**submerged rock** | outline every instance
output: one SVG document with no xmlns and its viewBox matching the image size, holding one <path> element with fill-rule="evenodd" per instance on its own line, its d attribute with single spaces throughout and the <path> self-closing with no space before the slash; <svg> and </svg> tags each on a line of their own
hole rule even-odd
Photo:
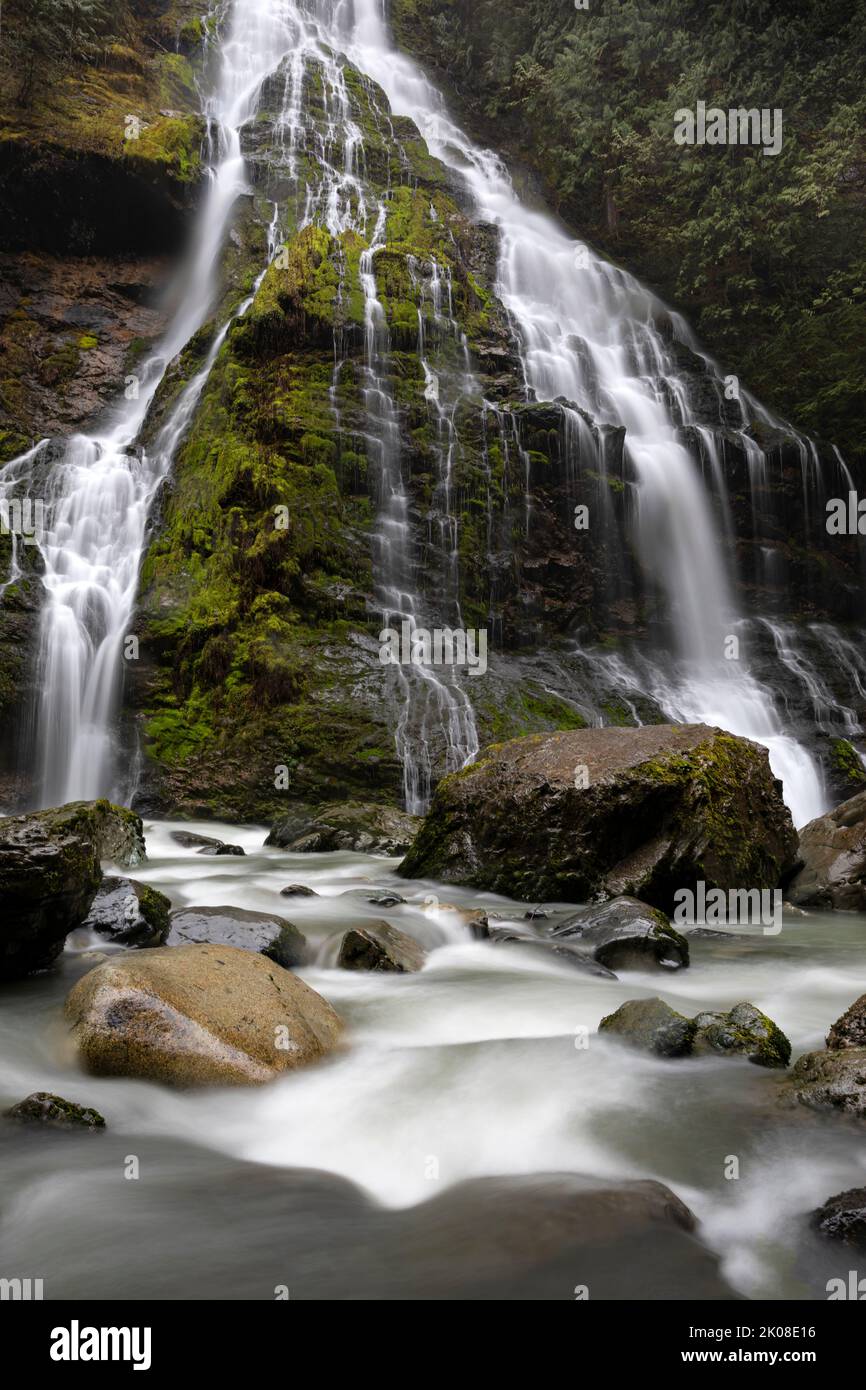
<svg viewBox="0 0 866 1390">
<path fill-rule="evenodd" d="M 574 940 L 597 961 L 612 970 L 644 969 L 651 968 L 679 969 L 689 966 L 689 946 L 685 938 L 673 928 L 663 912 L 635 899 L 623 897 L 599 905 L 582 908 L 567 918 L 554 929 L 552 936 L 557 942 Z"/>
<path fill-rule="evenodd" d="M 414 838 L 421 823 L 419 819 L 393 807 L 358 803 L 346 803 L 334 805 L 323 805 L 311 814 L 296 813 L 274 826 L 265 843 L 295 852 L 313 853 L 347 851 L 395 856 L 405 853 Z"/>
<path fill-rule="evenodd" d="M 631 894 L 670 912 L 677 889 L 694 889 L 699 880 L 709 888 L 772 889 L 797 862 L 797 836 L 764 747 L 705 725 L 649 725 L 637 728 L 607 727 L 532 736 L 487 748 L 475 764 L 442 780 L 428 816 L 398 872 L 405 877 L 426 877 L 467 884 L 530 901 L 577 901 Z"/>
<path fill-rule="evenodd" d="M 290 885 L 280 890 L 280 895 L 288 897 L 315 897 L 319 896 L 314 889 L 301 885 Z"/>
<path fill-rule="evenodd" d="M 493 928 L 488 931 L 489 940 L 495 945 L 508 944 L 520 946 L 536 952 L 549 958 L 553 957 L 574 968 L 597 978 L 616 979 L 614 972 L 599 962 L 588 952 L 580 947 L 534 936 L 507 928 Z"/>
<path fill-rule="evenodd" d="M 824 1236 L 866 1253 L 866 1187 L 844 1191 L 827 1200 L 819 1209 L 812 1213 L 811 1225 Z"/>
<path fill-rule="evenodd" d="M 339 896 L 344 897 L 349 896 L 360 897 L 372 904 L 384 908 L 388 908 L 405 904 L 406 900 L 399 894 L 391 891 L 372 888 L 356 889 L 347 889 Z"/>
<path fill-rule="evenodd" d="M 866 993 L 852 1004 L 848 1010 L 833 1024 L 826 1039 L 826 1047 L 831 1050 L 839 1050 L 849 1048 L 866 1048 Z"/>
<path fill-rule="evenodd" d="M 613 1013 L 603 1018 L 599 1025 L 599 1032 L 617 1036 L 642 1050 L 664 1057 L 680 1057 L 690 1053 L 695 1032 L 695 1023 L 672 1009 L 659 998 L 628 1000 Z"/>
<path fill-rule="evenodd" d="M 120 944 L 141 947 L 152 947 L 163 945 L 168 937 L 170 925 L 171 901 L 167 896 L 152 887 L 127 878 L 107 876 L 102 879 L 83 926 Z"/>
<path fill-rule="evenodd" d="M 4 918 L 0 933 L 0 978 L 15 978 L 46 967 L 61 953 L 66 936 L 86 918 L 102 878 L 100 861 L 107 858 L 128 866 L 145 858 L 141 817 L 105 801 L 70 803 L 64 807 L 0 820 L 0 895 Z"/>
<path fill-rule="evenodd" d="M 203 835 L 196 832 L 175 830 L 170 832 L 170 838 L 181 847 L 191 849 L 219 847 L 223 842 L 216 838 Z"/>
<path fill-rule="evenodd" d="M 201 944 L 225 945 L 262 954 L 286 969 L 293 968 L 307 959 L 307 940 L 295 925 L 278 915 L 230 907 L 183 907 L 172 912 L 167 945 L 173 947 Z"/>
<path fill-rule="evenodd" d="M 800 1104 L 810 1109 L 834 1111 L 857 1118 L 866 1118 L 866 1048 L 851 1048 L 834 1051 L 828 1050 L 804 1054 L 795 1063 L 781 1096 L 784 1104 Z"/>
<path fill-rule="evenodd" d="M 51 1093 L 37 1092 L 20 1101 L 5 1112 L 7 1118 L 24 1123 L 39 1124 L 59 1129 L 82 1129 L 93 1132 L 105 1129 L 105 1121 L 102 1115 L 94 1109 L 71 1102 Z"/>
<path fill-rule="evenodd" d="M 764 1067 L 783 1068 L 788 1066 L 791 1056 L 791 1043 L 775 1023 L 749 1002 L 741 1002 L 726 1013 L 702 1012 L 694 1020 L 696 1031 L 692 1049 L 695 1054 L 711 1052 L 726 1055 L 744 1055 L 750 1062 Z"/>
<path fill-rule="evenodd" d="M 291 973 L 257 953 L 226 946 L 200 945 L 128 953 L 102 964 L 81 979 L 69 994 L 65 1008 L 84 1066 L 93 1074 L 142 1078 L 180 1087 L 235 1084 L 259 1084 L 326 1056 L 337 1044 L 342 1024 L 330 1004 Z"/>
<path fill-rule="evenodd" d="M 224 843 L 220 843 L 214 846 L 204 846 L 197 851 L 198 855 L 219 857 L 220 856 L 245 856 L 246 851 L 240 846 Z"/>
<path fill-rule="evenodd" d="M 426 958 L 426 952 L 413 938 L 384 922 L 378 922 L 352 928 L 342 938 L 337 964 L 343 969 L 395 973 L 413 973 L 422 969 Z"/>
<path fill-rule="evenodd" d="M 866 910 L 866 792 L 861 792 L 827 814 L 812 821 L 800 831 L 800 856 L 803 866 L 788 886 L 788 896 L 793 904 L 859 911 Z"/>
</svg>

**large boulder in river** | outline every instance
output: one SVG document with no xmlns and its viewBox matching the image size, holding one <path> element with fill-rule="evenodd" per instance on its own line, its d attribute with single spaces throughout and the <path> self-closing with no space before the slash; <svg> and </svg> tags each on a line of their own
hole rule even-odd
<svg viewBox="0 0 866 1390">
<path fill-rule="evenodd" d="M 695 1055 L 714 1053 L 726 1056 L 743 1056 L 756 1065 L 772 1068 L 786 1068 L 791 1058 L 791 1044 L 780 1028 L 767 1016 L 750 1003 L 742 1001 L 727 1012 L 702 1012 L 695 1017 L 694 1024 L 696 1029 L 692 1050 Z"/>
<path fill-rule="evenodd" d="M 312 812 L 296 811 L 274 826 L 265 843 L 296 853 L 314 853 L 344 851 L 395 856 L 405 853 L 419 829 L 420 819 L 393 807 L 356 803 L 324 804 Z"/>
<path fill-rule="evenodd" d="M 823 1235 L 840 1243 L 866 1253 L 866 1187 L 844 1191 L 829 1199 L 812 1215 L 810 1224 Z"/>
<path fill-rule="evenodd" d="M 552 937 L 559 943 L 576 943 L 602 965 L 612 970 L 678 969 L 689 965 L 689 948 L 687 940 L 673 928 L 663 912 L 635 899 L 623 897 L 601 904 L 582 908 L 568 917 L 553 930 Z"/>
<path fill-rule="evenodd" d="M 636 1048 L 663 1057 L 680 1057 L 690 1053 L 695 1030 L 693 1021 L 675 1011 L 659 998 L 628 1000 L 613 1013 L 601 1019 L 598 1032 L 619 1037 Z"/>
<path fill-rule="evenodd" d="M 426 957 L 426 952 L 412 937 L 382 921 L 355 926 L 345 933 L 340 946 L 338 961 L 339 967 L 350 970 L 392 973 L 413 973 L 422 970 Z"/>
<path fill-rule="evenodd" d="M 170 927 L 171 901 L 166 895 L 148 885 L 124 877 L 104 876 L 82 926 L 110 939 L 115 943 L 138 947 L 155 947 L 165 943 Z"/>
<path fill-rule="evenodd" d="M 798 905 L 862 911 L 866 909 L 866 792 L 861 792 L 827 814 L 812 821 L 800 831 L 800 856 L 803 866 L 786 890 L 790 901 Z"/>
<path fill-rule="evenodd" d="M 792 1106 L 798 1103 L 809 1109 L 821 1111 L 833 1111 L 856 1118 L 866 1118 L 866 1048 L 849 1048 L 835 1051 L 827 1050 L 804 1054 L 796 1062 L 780 1097 L 781 1102 Z"/>
<path fill-rule="evenodd" d="M 141 819 L 133 813 L 104 801 L 71 803 L 61 808 L 0 819 L 0 899 L 3 909 L 3 923 L 0 927 L 0 978 L 16 978 L 49 965 L 61 953 L 66 936 L 86 918 L 101 879 L 100 861 L 107 858 L 125 866 L 140 862 L 145 856 Z"/>
<path fill-rule="evenodd" d="M 170 930 L 167 941 L 170 947 L 200 944 L 226 945 L 260 953 L 288 970 L 307 960 L 307 946 L 305 937 L 295 925 L 279 915 L 231 907 L 206 906 L 180 908 L 171 913 Z"/>
<path fill-rule="evenodd" d="M 257 953 L 226 946 L 202 945 L 126 953 L 105 962 L 79 980 L 67 998 L 65 1008 L 84 1066 L 94 1074 L 141 1078 L 181 1087 L 262 1083 L 328 1055 L 337 1044 L 342 1025 L 331 1005 L 290 972 Z"/>
<path fill-rule="evenodd" d="M 442 780 L 422 828 L 398 872 L 404 876 L 463 883 L 526 900 L 583 901 L 629 893 L 671 912 L 677 889 L 694 889 L 700 880 L 709 888 L 771 889 L 797 864 L 797 836 L 764 747 L 705 725 L 655 725 L 636 728 L 609 727 L 530 736 L 486 749 L 475 764 Z"/>
<path fill-rule="evenodd" d="M 850 1007 L 832 1026 L 826 1040 L 826 1047 L 831 1050 L 838 1050 L 850 1048 L 866 1048 L 866 993 L 853 1003 Z"/>
</svg>

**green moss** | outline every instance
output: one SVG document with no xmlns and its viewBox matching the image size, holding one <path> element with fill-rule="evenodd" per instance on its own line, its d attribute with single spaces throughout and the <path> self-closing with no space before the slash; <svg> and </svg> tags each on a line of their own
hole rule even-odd
<svg viewBox="0 0 866 1390">
<path fill-rule="evenodd" d="M 182 183 L 196 182 L 201 172 L 201 150 L 203 135 L 203 124 L 198 116 L 169 116 L 161 117 L 141 130 L 139 138 L 127 140 L 124 145 L 124 155 L 131 165 L 146 173 L 149 168 L 159 168 Z"/>
<path fill-rule="evenodd" d="M 98 346 L 98 339 L 92 335 L 82 335 L 78 340 L 78 347 L 82 350 L 90 350 Z"/>
<path fill-rule="evenodd" d="M 854 746 L 846 739 L 831 739 L 830 744 L 832 766 L 839 776 L 851 783 L 866 783 L 866 770 Z"/>
</svg>

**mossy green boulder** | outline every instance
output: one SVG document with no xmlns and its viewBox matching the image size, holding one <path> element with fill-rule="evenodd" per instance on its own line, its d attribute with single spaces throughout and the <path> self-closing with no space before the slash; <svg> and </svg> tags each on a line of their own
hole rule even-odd
<svg viewBox="0 0 866 1390">
<path fill-rule="evenodd" d="M 695 1034 L 692 1050 L 695 1055 L 713 1053 L 727 1056 L 742 1055 L 756 1065 L 773 1068 L 786 1068 L 791 1059 L 791 1043 L 775 1023 L 753 1005 L 743 1001 L 726 1013 L 702 1012 L 694 1018 Z"/>
<path fill-rule="evenodd" d="M 398 872 L 407 877 L 462 883 L 525 900 L 584 902 L 629 894 L 671 913 L 676 892 L 704 883 L 707 889 L 772 889 L 797 863 L 797 836 L 778 781 L 772 775 L 766 748 L 707 725 L 654 725 L 637 728 L 600 728 L 553 733 L 515 740 L 486 749 L 474 765 L 441 781 L 420 832 Z"/>
<path fill-rule="evenodd" d="M 141 818 L 129 810 L 102 801 L 69 803 L 65 807 L 0 819 L 0 898 L 5 916 L 0 933 L 0 979 L 16 978 L 48 966 L 61 953 L 66 936 L 86 918 L 102 878 L 101 860 L 108 859 L 127 866 L 141 861 L 145 855 Z"/>
<path fill-rule="evenodd" d="M 615 1036 L 642 1050 L 664 1057 L 678 1057 L 686 1055 L 691 1051 L 695 1030 L 694 1022 L 671 1008 L 659 998 L 628 1000 L 613 1013 L 603 1018 L 599 1025 L 599 1033 Z"/>
<path fill-rule="evenodd" d="M 105 1121 L 102 1115 L 94 1109 L 72 1102 L 52 1093 L 36 1092 L 17 1103 L 5 1112 L 6 1117 L 21 1123 L 42 1125 L 53 1129 L 80 1130 L 95 1132 L 105 1129 Z"/>
</svg>

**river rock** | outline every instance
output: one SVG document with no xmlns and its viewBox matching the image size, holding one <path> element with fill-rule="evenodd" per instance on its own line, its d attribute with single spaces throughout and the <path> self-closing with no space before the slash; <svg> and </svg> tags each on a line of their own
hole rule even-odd
<svg viewBox="0 0 866 1390">
<path fill-rule="evenodd" d="M 82 926 L 123 945 L 139 947 L 153 947 L 163 945 L 169 935 L 171 902 L 167 896 L 152 887 L 124 877 L 105 876 L 102 880 Z"/>
<path fill-rule="evenodd" d="M 170 838 L 183 848 L 195 849 L 202 848 L 215 848 L 225 843 L 217 838 L 206 836 L 195 832 L 180 830 L 170 831 Z"/>
<path fill-rule="evenodd" d="M 3 909 L 3 924 L 0 928 L 0 978 L 16 978 L 50 965 L 62 950 L 66 936 L 86 918 L 102 878 L 100 861 L 108 858 L 125 865 L 141 862 L 145 855 L 141 817 L 104 801 L 71 803 L 61 808 L 0 819 L 0 899 Z"/>
<path fill-rule="evenodd" d="M 835 1051 L 850 1048 L 866 1048 L 866 993 L 852 1004 L 848 1010 L 833 1024 L 826 1039 L 827 1048 Z"/>
<path fill-rule="evenodd" d="M 225 945 L 262 954 L 287 970 L 301 964 L 307 959 L 306 939 L 297 927 L 285 918 L 274 914 L 229 907 L 206 907 L 183 907 L 172 912 L 167 945 L 173 947 L 201 944 Z"/>
<path fill-rule="evenodd" d="M 813 820 L 800 831 L 800 856 L 804 864 L 788 887 L 788 896 L 793 904 L 860 911 L 866 910 L 866 792 L 862 792 L 844 802 L 826 815 Z"/>
<path fill-rule="evenodd" d="M 437 788 L 429 814 L 398 872 L 402 875 L 463 883 L 530 901 L 578 901 L 632 894 L 671 913 L 676 889 L 695 890 L 698 880 L 713 888 L 771 889 L 797 864 L 797 837 L 777 779 L 773 778 L 766 748 L 705 725 L 649 725 L 637 728 L 609 727 L 535 735 L 487 748 L 475 764 L 444 779 Z"/>
<path fill-rule="evenodd" d="M 632 898 L 617 898 L 603 904 L 583 908 L 568 917 L 553 930 L 552 936 L 557 942 L 575 941 L 598 962 L 611 970 L 648 969 L 677 969 L 689 966 L 689 946 L 685 938 L 673 928 L 662 911 Z"/>
<path fill-rule="evenodd" d="M 355 927 L 346 932 L 342 939 L 337 963 L 340 968 L 359 971 L 373 971 L 395 973 L 413 973 L 422 970 L 426 957 L 426 952 L 413 938 L 384 922 L 375 923 Z"/>
<path fill-rule="evenodd" d="M 371 904 L 386 909 L 405 904 L 406 900 L 398 893 L 391 891 L 372 888 L 348 889 L 342 892 L 341 897 L 351 896 L 362 898 Z"/>
<path fill-rule="evenodd" d="M 628 1000 L 613 1013 L 603 1018 L 599 1025 L 599 1032 L 617 1036 L 642 1050 L 664 1057 L 680 1057 L 690 1053 L 695 1030 L 695 1023 L 672 1009 L 659 998 Z"/>
<path fill-rule="evenodd" d="M 746 1056 L 753 1064 L 773 1068 L 786 1068 L 791 1059 L 791 1043 L 775 1023 L 749 1002 L 741 1002 L 726 1013 L 702 1012 L 694 1018 L 695 1034 L 692 1048 L 693 1054 L 711 1053 Z"/>
<path fill-rule="evenodd" d="M 24 1123 L 44 1125 L 51 1128 L 84 1130 L 94 1132 L 105 1129 L 105 1119 L 95 1109 L 70 1102 L 59 1096 L 50 1093 L 38 1092 L 30 1095 L 4 1112 L 7 1118 Z"/>
<path fill-rule="evenodd" d="M 827 1237 L 866 1253 L 866 1187 L 843 1192 L 827 1200 L 811 1217 L 812 1226 Z"/>
<path fill-rule="evenodd" d="M 288 897 L 315 897 L 320 896 L 311 888 L 301 885 L 294 884 L 286 887 L 280 890 L 280 895 Z"/>
<path fill-rule="evenodd" d="M 230 856 L 238 857 L 245 856 L 246 852 L 241 846 L 225 843 L 221 843 L 214 846 L 204 846 L 197 851 L 198 855 L 215 857 Z"/>
<path fill-rule="evenodd" d="M 797 1060 L 781 1093 L 781 1102 L 790 1105 L 798 1103 L 810 1109 L 834 1111 L 857 1118 L 866 1118 L 866 1048 L 852 1048 L 834 1051 L 828 1050 L 804 1054 Z"/>
<path fill-rule="evenodd" d="M 313 853 L 347 851 L 394 856 L 404 854 L 414 838 L 421 823 L 419 819 L 393 807 L 355 803 L 321 805 L 313 812 L 296 812 L 274 826 L 265 843 L 297 853 Z"/>
<path fill-rule="evenodd" d="M 331 1006 L 296 976 L 256 952 L 220 945 L 196 945 L 127 953 L 107 961 L 77 981 L 64 1006 L 84 1065 L 92 1074 L 141 1078 L 180 1087 L 263 1083 L 326 1056 L 336 1047 L 342 1024 Z"/>
</svg>

